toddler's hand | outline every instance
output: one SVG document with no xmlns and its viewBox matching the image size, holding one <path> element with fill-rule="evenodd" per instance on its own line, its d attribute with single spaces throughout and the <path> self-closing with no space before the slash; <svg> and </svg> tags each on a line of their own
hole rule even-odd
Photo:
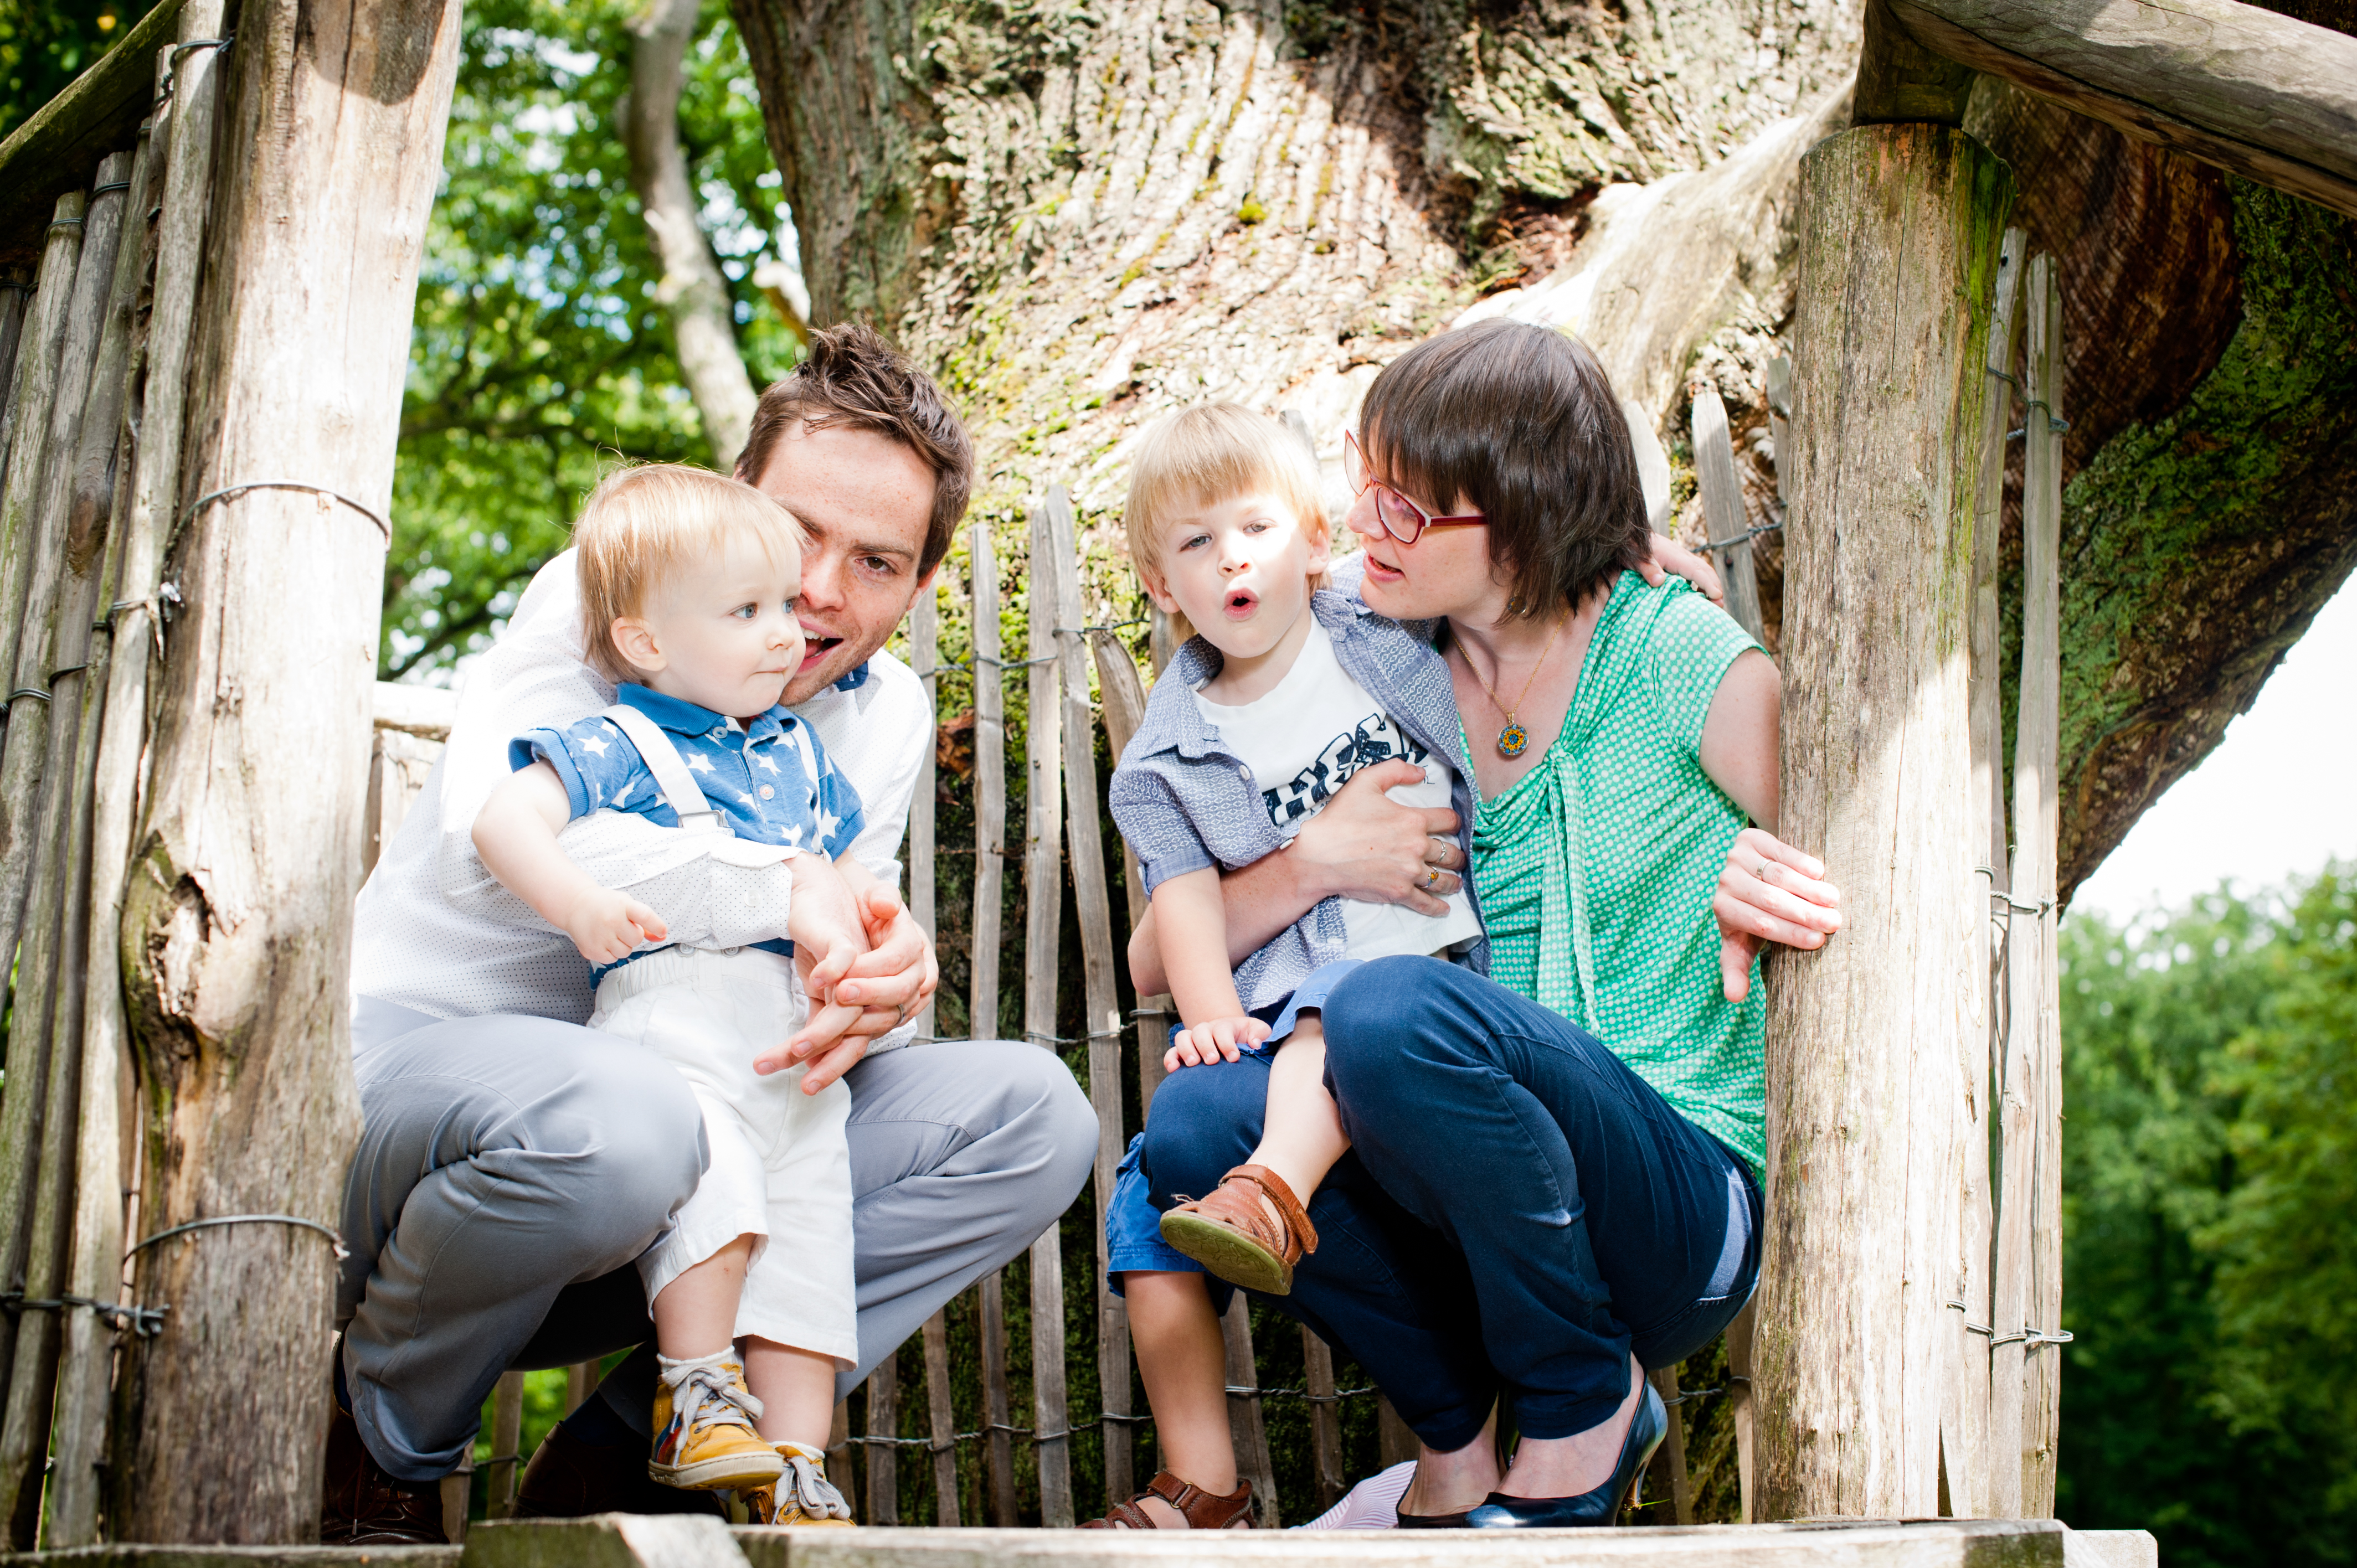
<svg viewBox="0 0 2357 1568">
<path fill-rule="evenodd" d="M 1251 1015 L 1206 1020 L 1178 1031 L 1165 1057 L 1165 1071 L 1175 1071 L 1186 1066 L 1205 1065 L 1216 1059 L 1239 1060 L 1240 1047 L 1257 1046 L 1268 1036 L 1271 1026 Z"/>
<path fill-rule="evenodd" d="M 579 897 L 566 912 L 562 928 L 587 961 L 600 965 L 617 962 L 644 943 L 663 941 L 668 927 L 654 911 L 619 892 L 596 887 Z"/>
</svg>

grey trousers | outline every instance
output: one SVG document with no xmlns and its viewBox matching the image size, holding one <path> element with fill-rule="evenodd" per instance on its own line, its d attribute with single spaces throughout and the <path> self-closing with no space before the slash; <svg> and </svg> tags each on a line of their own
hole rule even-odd
<svg viewBox="0 0 2357 1568">
<path fill-rule="evenodd" d="M 346 1185 L 341 1230 L 351 1252 L 342 1266 L 338 1304 L 345 1383 L 363 1442 L 390 1474 L 418 1482 L 451 1473 L 476 1439 L 481 1404 L 502 1371 L 573 1364 L 634 1345 L 648 1347 L 608 1377 L 600 1392 L 624 1421 L 644 1431 L 652 1392 L 651 1328 L 634 1260 L 659 1238 L 696 1185 L 705 1161 L 701 1113 L 683 1080 L 653 1053 L 576 1026 L 532 1016 L 497 1015 L 447 1021 L 363 997 L 354 1023 L 354 1060 L 365 1124 Z M 837 1381 L 845 1394 L 969 1283 L 1016 1257 L 1070 1206 L 1089 1176 L 1096 1148 L 1096 1120 L 1085 1096 L 1053 1053 L 1019 1042 L 958 1042 L 901 1048 L 862 1062 L 848 1074 L 860 1363 Z"/>
</svg>

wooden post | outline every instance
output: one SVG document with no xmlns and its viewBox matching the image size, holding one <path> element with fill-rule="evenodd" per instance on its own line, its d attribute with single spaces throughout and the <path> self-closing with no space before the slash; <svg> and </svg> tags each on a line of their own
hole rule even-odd
<svg viewBox="0 0 2357 1568">
<path fill-rule="evenodd" d="M 1060 609 L 1049 506 L 1031 509 L 1028 547 L 1029 607 L 1029 671 L 1027 739 L 1026 987 L 1025 1029 L 1033 1042 L 1055 1052 L 1063 875 L 1062 795 L 1064 787 L 1056 627 Z M 1052 1529 L 1071 1528 L 1075 1521 L 1071 1491 L 1060 1221 L 1049 1223 L 1030 1247 L 1031 1326 L 1036 1454 L 1043 1526 Z"/>
<path fill-rule="evenodd" d="M 1125 1150 L 1121 1065 L 1125 1032 L 1118 1007 L 1117 974 L 1095 759 L 1095 725 L 1089 700 L 1088 661 L 1074 522 L 1066 490 L 1060 484 L 1049 489 L 1046 510 L 1059 611 L 1054 642 L 1059 652 L 1069 858 L 1083 960 L 1090 1094 L 1100 1129 L 1094 1170 L 1098 1359 L 1103 1469 L 1108 1499 L 1125 1499 L 1134 1492 L 1130 1423 L 1121 1418 L 1131 1414 L 1131 1355 L 1125 1302 L 1109 1285 L 1106 1227 L 1117 1167 Z"/>
<path fill-rule="evenodd" d="M 486 1518 L 496 1520 L 509 1519 L 514 1512 L 521 1464 L 521 1426 L 523 1392 L 523 1373 L 512 1370 L 501 1374 L 494 1387 L 490 1441 L 491 1454 L 487 1465 Z"/>
<path fill-rule="evenodd" d="M 1860 126 L 1824 140 L 1802 159 L 1794 356 L 1795 501 L 1785 543 L 1783 838 L 1819 853 L 1845 891 L 1844 930 L 1821 951 L 1780 956 L 1769 993 L 1767 1135 L 1770 1212 L 1758 1331 L 1761 1445 L 1760 1509 L 1765 1517 L 1923 1517 L 1937 1511 L 1941 1360 L 1934 1349 L 1948 1316 L 1941 1245 L 1953 1242 L 1963 1031 L 1977 1022 L 1972 956 L 1980 886 L 1971 873 L 1967 693 L 1971 521 L 1983 400 L 1986 310 L 2012 181 L 2003 163 L 1961 133 L 1938 125 Z"/>
<path fill-rule="evenodd" d="M 1736 1436 L 1741 1522 L 1755 1522 L 1760 1515 L 1755 1511 L 1757 1448 L 1755 1425 L 1756 1400 L 1753 1347 L 1758 1305 L 1756 1296 L 1730 1323 L 1727 1332 L 1730 1419 Z"/>
<path fill-rule="evenodd" d="M 962 1523 L 955 1440 L 954 1413 L 948 1350 L 945 1308 L 926 1321 L 922 1336 L 925 1361 L 932 1466 L 936 1491 L 937 1526 L 954 1529 Z"/>
<path fill-rule="evenodd" d="M 992 1525 L 1003 1528 L 1013 1527 L 1018 1520 L 1013 1466 L 1011 1408 L 1007 1374 L 1007 1339 L 1003 1304 L 1003 1272 L 995 1270 L 982 1281 L 980 1292 L 980 1334 L 983 1359 L 985 1418 L 987 1434 Z"/>
<path fill-rule="evenodd" d="M 1728 424 L 1722 401 L 1715 389 L 1706 386 L 1694 395 L 1691 413 L 1691 428 L 1696 470 L 1705 504 L 1706 527 L 1711 541 L 1731 541 L 1715 553 L 1726 590 L 1726 609 L 1756 639 L 1764 639 L 1764 626 L 1755 574 L 1748 513 L 1738 476 Z"/>
<path fill-rule="evenodd" d="M 1648 1378 L 1666 1404 L 1669 1420 L 1667 1434 L 1656 1458 L 1655 1467 L 1666 1476 L 1668 1495 L 1673 1506 L 1673 1522 L 1680 1526 L 1692 1523 L 1692 1493 L 1686 1457 L 1682 1401 L 1677 1366 L 1672 1365 L 1649 1373 Z M 1647 1519 L 1646 1523 L 1663 1522 L 1656 1519 Z"/>
<path fill-rule="evenodd" d="M 151 653 L 161 646 L 161 551 L 177 490 L 194 301 L 210 209 L 214 121 L 220 84 L 213 49 L 176 52 L 159 50 L 157 74 L 171 74 L 176 90 L 158 111 L 150 149 L 163 177 L 145 329 L 139 428 L 112 535 L 117 541 L 102 718 L 93 749 L 91 904 L 84 932 L 83 1055 L 86 1069 L 80 1169 L 118 1171 L 113 1192 L 85 1186 L 76 1221 L 74 1292 L 98 1299 L 126 1299 L 131 1280 L 124 1258 L 126 1233 L 138 1213 L 143 1156 L 122 970 L 99 957 L 119 952 L 133 811 L 144 779 Z M 64 1472 L 56 1514 L 60 1545 L 88 1544 L 96 1538 L 97 1500 L 80 1496 L 80 1478 L 95 1471 L 109 1445 L 115 1367 L 111 1335 L 98 1337 L 102 1349 L 75 1358 L 59 1384 L 59 1464 Z M 190 0 L 181 19 L 199 38 L 219 33 L 222 0 Z M 118 1519 L 134 1478 L 117 1467 L 107 1473 Z M 113 1079 L 113 1093 L 92 1075 Z"/>
<path fill-rule="evenodd" d="M 974 524 L 970 557 L 975 773 L 975 853 L 970 960 L 969 1037 L 981 1040 L 997 1037 L 1005 822 L 1004 703 L 997 573 L 987 523 Z M 985 1374 L 988 1464 L 993 1525 L 1012 1527 L 1016 1515 L 1001 1270 L 992 1270 L 977 1285 Z"/>
<path fill-rule="evenodd" d="M 1953 1313 L 1943 1353 L 1952 1358 L 1952 1412 L 1943 1415 L 1943 1467 L 1950 1509 L 1955 1517 L 1978 1517 L 1989 1512 L 1989 1348 L 1984 1330 L 1991 1319 L 1993 1214 L 1990 1163 L 1992 1030 L 2000 1014 L 2004 922 L 1996 918 L 1991 914 L 1975 923 L 1983 1021 L 1963 1039 L 1962 1068 L 1964 1099 Z M 1972 767 L 1971 834 L 1990 894 L 2001 897 L 2009 886 L 2002 758 L 1998 588 L 2006 448 L 2013 387 L 2012 368 L 2018 335 L 2025 235 L 2018 227 L 2004 232 L 1992 302 L 1974 528 L 1969 695 Z"/>
<path fill-rule="evenodd" d="M 39 489 L 50 416 L 58 403 L 58 378 L 77 266 L 83 243 L 86 195 L 76 191 L 59 198 L 46 237 L 38 285 L 20 339 L 8 409 L 10 423 L 4 486 L 0 486 L 0 650 L 15 650 L 27 617 L 27 586 L 38 553 L 34 543 Z"/>
<path fill-rule="evenodd" d="M 70 444 L 52 447 L 43 504 L 62 513 L 58 583 L 40 638 L 47 649 L 46 765 L 37 867 L 16 960 L 16 999 L 10 1036 L 28 1044 L 47 1034 L 48 1079 L 40 1134 L 40 1171 L 21 1279 L 29 1298 L 52 1300 L 67 1291 L 71 1267 L 71 1226 L 79 1203 L 77 1114 L 83 1100 L 82 1058 L 91 809 L 89 770 L 101 715 L 103 671 L 92 683 L 93 627 L 113 587 L 117 542 L 109 529 L 114 462 L 129 436 L 119 418 L 145 224 L 122 244 L 128 197 L 122 188 L 135 176 L 133 155 L 117 154 L 102 160 L 85 232 L 73 309 L 81 309 L 85 277 L 94 285 L 99 328 Z M 81 1313 L 35 1313 L 19 1326 L 0 1431 L 0 1512 L 22 1550 L 36 1545 L 44 1459 L 52 1454 L 59 1355 Z M 81 1455 L 76 1506 L 95 1505 L 93 1452 Z M 98 1188 L 119 1203 L 118 1173 L 112 1159 L 97 1169 Z M 68 353 L 84 347 L 79 323 L 69 319 Z M 108 1343 L 85 1326 L 77 1338 L 92 1348 Z M 76 478 L 88 465 L 90 493 L 77 493 Z M 110 1078 L 103 1085 L 110 1107 L 116 1089 Z"/>
<path fill-rule="evenodd" d="M 1272 1530 L 1281 1528 L 1281 1518 L 1266 1432 L 1246 1293 L 1235 1291 L 1222 1323 L 1224 1344 L 1229 1412 L 1239 1473 L 1254 1486 L 1256 1529 Z"/>
<path fill-rule="evenodd" d="M 188 455 L 173 571 L 187 606 L 172 628 L 121 943 L 148 1099 L 158 1112 L 143 1219 L 156 1232 L 201 1218 L 253 1213 L 332 1223 L 360 1117 L 349 1056 L 349 963 L 389 502 L 422 240 L 436 184 L 460 33 L 456 0 L 356 0 L 347 7 L 246 7 L 224 66 L 233 80 L 199 306 Z M 315 1537 L 320 1510 L 319 1434 L 327 1426 L 335 1253 L 318 1231 L 276 1220 L 190 1230 L 140 1252 L 138 1299 L 170 1306 L 169 1335 L 135 1344 L 126 1360 L 126 1429 L 111 1469 L 128 1493 L 111 1522 L 124 1540 L 289 1543 Z M 250 759 L 307 758 L 301 790 Z"/>
<path fill-rule="evenodd" d="M 597 1361 L 588 1361 L 566 1367 L 566 1385 L 562 1415 L 568 1416 L 577 1411 L 596 1391 L 599 1381 Z"/>
<path fill-rule="evenodd" d="M 2030 262 L 2028 277 L 2021 649 L 2013 781 L 2012 939 L 2008 944 L 2008 1034 L 2005 1058 L 1998 1295 L 1993 1316 L 1993 1434 L 1997 1465 L 2005 1468 L 2006 1444 L 2018 1433 L 2020 1518 L 2051 1515 L 2060 1362 L 2050 1339 L 2060 1330 L 2060 1072 L 2056 887 L 2061 479 L 2061 308 L 2054 260 L 2042 254 Z M 2019 1387 L 2018 1426 L 2006 1419 L 2014 1387 Z"/>
<path fill-rule="evenodd" d="M 1340 1419 L 1331 1349 L 1325 1341 L 1305 1325 L 1301 1327 L 1305 1369 L 1305 1391 L 1309 1402 L 1312 1438 L 1313 1480 L 1316 1510 L 1321 1512 L 1332 1506 L 1347 1489 L 1343 1475 Z"/>
<path fill-rule="evenodd" d="M 13 412 L 13 381 L 16 352 L 27 317 L 27 306 L 33 292 L 34 275 L 30 268 L 0 265 L 0 483 L 5 483 L 5 467 Z"/>
<path fill-rule="evenodd" d="M 836 1402 L 833 1411 L 826 1449 L 826 1472 L 842 1494 L 853 1518 L 857 1518 L 860 1490 L 855 1467 L 851 1461 L 853 1447 L 850 1432 L 848 1399 Z"/>
<path fill-rule="evenodd" d="M 908 842 L 910 913 L 930 941 L 937 937 L 936 880 L 936 746 L 929 734 L 912 795 Z M 929 725 L 938 725 L 939 648 L 937 590 L 930 584 L 920 589 L 910 615 L 910 650 L 913 667 L 925 691 Z M 916 1037 L 929 1041 L 935 1033 L 936 1004 L 930 997 L 915 1021 Z"/>
<path fill-rule="evenodd" d="M 1378 1395 L 1378 1464 L 1384 1468 L 1419 1457 L 1420 1444 L 1413 1431 L 1397 1413 L 1386 1397 Z"/>
<path fill-rule="evenodd" d="M 1090 634 L 1104 708 L 1109 742 L 1116 760 L 1143 721 L 1146 698 L 1132 655 L 1113 632 L 1100 631 Z M 1141 1114 L 1146 1112 L 1161 1079 L 1166 1026 L 1173 1014 L 1168 993 L 1137 996 L 1136 1044 Z M 1146 913 L 1147 902 L 1135 854 L 1125 843 L 1124 853 L 1129 929 L 1134 931 Z"/>
<path fill-rule="evenodd" d="M 866 1445 L 867 1523 L 871 1525 L 897 1525 L 899 1521 L 898 1447 L 888 1440 Z M 866 1381 L 866 1430 L 869 1437 L 889 1439 L 899 1436 L 897 1353 L 884 1357 Z"/>
<path fill-rule="evenodd" d="M 1003 666 L 1001 660 L 997 573 L 987 525 L 977 522 L 972 532 L 971 572 L 975 775 L 975 858 L 972 925 L 969 1036 L 979 1040 L 998 1038 L 999 969 L 1006 801 L 1005 784 Z"/>
</svg>

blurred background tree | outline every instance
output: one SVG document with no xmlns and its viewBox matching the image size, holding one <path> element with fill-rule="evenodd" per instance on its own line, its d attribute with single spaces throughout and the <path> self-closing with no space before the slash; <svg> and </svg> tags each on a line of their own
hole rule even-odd
<svg viewBox="0 0 2357 1568">
<path fill-rule="evenodd" d="M 130 31 L 151 6 L 154 0 L 11 0 L 0 8 L 0 137 L 5 137 Z"/>
<path fill-rule="evenodd" d="M 426 242 L 393 500 L 394 539 L 386 575 L 380 676 L 447 682 L 457 659 L 489 643 L 531 575 L 564 544 L 569 518 L 604 465 L 622 457 L 716 463 L 702 418 L 681 376 L 657 259 L 639 207 L 619 123 L 630 84 L 636 7 L 606 0 L 484 0 L 467 8 L 465 46 L 449 131 L 444 186 Z M 739 353 L 757 389 L 791 368 L 802 357 L 797 249 L 737 35 L 716 2 L 704 6 L 686 46 L 678 130 L 699 218 L 728 293 Z"/>
<path fill-rule="evenodd" d="M 2058 1512 L 2075 1527 L 2150 1528 L 2177 1568 L 2357 1561 L 2357 865 L 2330 865 L 2316 877 L 2244 899 L 2222 892 L 2119 924 L 2093 913 L 2074 914 L 2062 925 L 2065 1080 L 2065 1320 L 2078 1337 L 2066 1351 Z"/>
</svg>

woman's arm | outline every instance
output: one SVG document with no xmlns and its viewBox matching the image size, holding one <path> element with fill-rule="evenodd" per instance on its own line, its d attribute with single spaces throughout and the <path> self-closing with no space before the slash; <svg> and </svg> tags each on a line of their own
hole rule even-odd
<svg viewBox="0 0 2357 1568">
<path fill-rule="evenodd" d="M 1286 849 L 1221 877 L 1220 891 L 1224 915 L 1226 955 L 1231 971 L 1329 897 L 1405 905 L 1421 914 L 1445 914 L 1443 897 L 1457 889 L 1463 855 L 1457 846 L 1435 838 L 1457 832 L 1457 815 L 1448 810 L 1410 808 L 1389 800 L 1385 790 L 1424 779 L 1420 766 L 1398 760 L 1361 770 L 1308 823 Z M 1170 990 L 1152 909 L 1130 940 L 1128 954 L 1134 983 L 1142 996 Z"/>
<path fill-rule="evenodd" d="M 1720 926 L 1723 989 L 1729 1001 L 1741 1001 L 1748 995 L 1752 961 L 1769 942 L 1815 950 L 1840 926 L 1838 888 L 1825 880 L 1824 864 L 1775 837 L 1780 804 L 1781 677 L 1773 662 L 1756 650 L 1740 654 L 1724 675 L 1707 713 L 1699 748 L 1703 768 L 1758 825 L 1742 830 L 1730 848 L 1714 898 L 1714 911 Z"/>
</svg>

